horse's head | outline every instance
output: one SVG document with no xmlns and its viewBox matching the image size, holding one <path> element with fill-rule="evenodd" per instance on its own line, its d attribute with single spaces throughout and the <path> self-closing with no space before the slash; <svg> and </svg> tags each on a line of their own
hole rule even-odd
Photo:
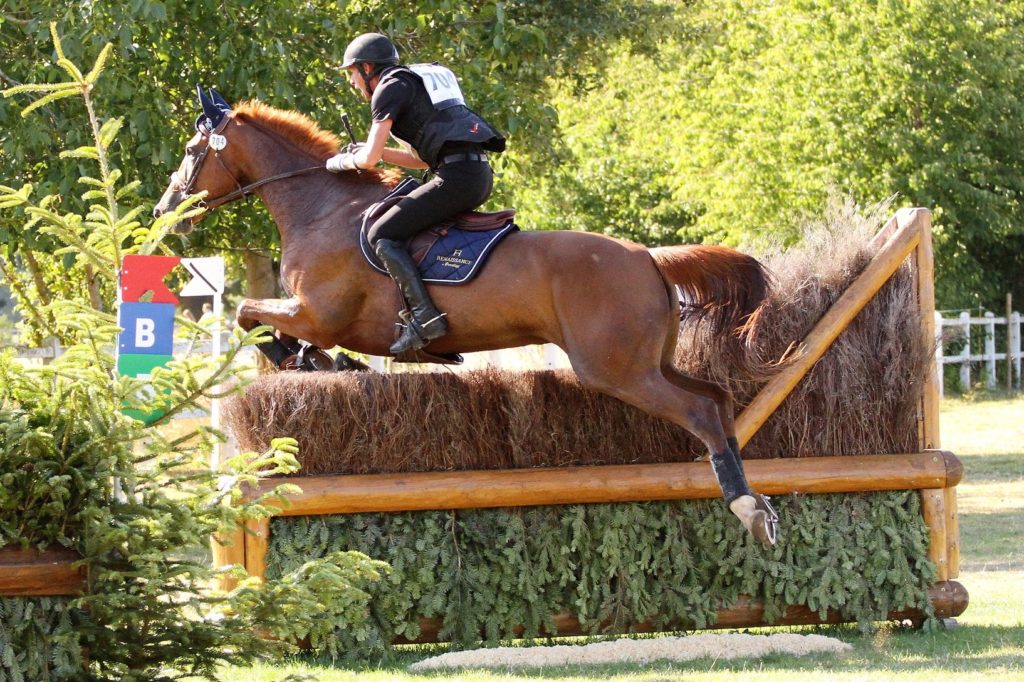
<svg viewBox="0 0 1024 682">
<path fill-rule="evenodd" d="M 240 168 L 240 163 L 231 159 L 237 152 L 228 142 L 227 133 L 233 119 L 230 106 L 217 92 L 211 89 L 208 95 L 197 85 L 199 99 L 203 112 L 197 119 L 195 125 L 196 133 L 188 142 L 184 156 L 177 170 L 171 175 L 170 183 L 153 211 L 155 218 L 176 208 L 189 197 L 202 191 L 207 191 L 207 198 L 197 204 L 202 208 L 209 209 L 226 202 L 228 196 L 240 187 L 239 180 L 230 169 Z M 177 232 L 188 233 L 206 213 L 180 221 L 174 228 Z"/>
</svg>

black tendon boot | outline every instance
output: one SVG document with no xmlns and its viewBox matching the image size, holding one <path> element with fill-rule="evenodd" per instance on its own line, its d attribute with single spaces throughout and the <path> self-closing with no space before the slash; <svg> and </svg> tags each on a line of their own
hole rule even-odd
<svg viewBox="0 0 1024 682">
<path fill-rule="evenodd" d="M 447 323 L 443 314 L 434 305 L 414 263 L 403 242 L 385 239 L 379 239 L 375 245 L 375 252 L 391 276 L 395 280 L 411 309 L 411 313 L 399 339 L 390 348 L 391 353 L 397 355 L 406 351 L 414 351 L 423 348 L 429 341 L 442 336 L 447 332 Z"/>
<path fill-rule="evenodd" d="M 725 451 L 711 455 L 712 467 L 723 493 L 727 506 L 741 521 L 745 527 L 758 541 L 767 546 L 776 544 L 778 522 L 778 518 L 766 497 L 752 492 L 745 478 L 738 449 L 733 450 L 731 439 L 728 447 Z"/>
</svg>

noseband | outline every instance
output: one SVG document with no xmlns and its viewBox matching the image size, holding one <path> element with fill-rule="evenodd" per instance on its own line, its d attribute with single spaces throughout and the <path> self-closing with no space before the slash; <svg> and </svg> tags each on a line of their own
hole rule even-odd
<svg viewBox="0 0 1024 682">
<path fill-rule="evenodd" d="M 286 172 L 267 177 L 244 186 L 239 181 L 237 177 L 228 167 L 219 152 L 227 146 L 227 140 L 221 133 L 230 121 L 231 117 L 225 116 L 215 129 L 211 130 L 202 122 L 203 116 L 196 123 L 196 129 L 203 137 L 207 143 L 197 157 L 182 191 L 185 199 L 193 196 L 193 190 L 204 163 L 212 148 L 214 157 L 236 185 L 236 190 L 210 200 L 200 200 L 196 205 L 208 212 L 234 200 L 251 195 L 253 190 L 261 186 L 280 180 L 326 169 L 321 165 Z"/>
</svg>

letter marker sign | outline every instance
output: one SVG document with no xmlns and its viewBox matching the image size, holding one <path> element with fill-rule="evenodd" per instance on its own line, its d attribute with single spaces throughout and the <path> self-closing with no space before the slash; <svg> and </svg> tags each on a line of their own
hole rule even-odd
<svg viewBox="0 0 1024 682">
<path fill-rule="evenodd" d="M 119 333 L 117 349 L 117 370 L 120 375 L 147 378 L 155 368 L 165 366 L 173 359 L 174 345 L 174 319 L 178 297 L 168 289 L 163 280 L 180 262 L 193 277 L 180 293 L 183 296 L 213 296 L 215 314 L 220 314 L 222 306 L 221 296 L 224 284 L 223 261 L 220 257 L 184 259 L 178 257 L 129 255 L 124 257 L 119 282 L 118 326 L 123 330 Z M 147 423 L 158 419 L 163 413 L 159 409 L 148 413 L 128 409 L 128 414 Z M 213 353 L 219 355 L 219 325 L 214 331 Z"/>
</svg>

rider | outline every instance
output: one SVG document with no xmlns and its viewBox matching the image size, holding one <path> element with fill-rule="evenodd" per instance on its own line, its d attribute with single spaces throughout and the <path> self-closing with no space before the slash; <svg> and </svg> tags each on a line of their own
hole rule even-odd
<svg viewBox="0 0 1024 682">
<path fill-rule="evenodd" d="M 453 72 L 438 64 L 400 65 L 398 52 L 391 40 L 379 33 L 365 33 L 354 39 L 346 49 L 342 66 L 349 71 L 349 82 L 370 104 L 372 121 L 367 140 L 327 160 L 328 171 L 369 169 L 380 161 L 415 169 L 430 169 L 435 176 L 399 201 L 371 225 L 367 234 L 370 244 L 408 302 L 412 313 L 401 335 L 389 350 L 394 354 L 419 349 L 447 332 L 446 316 L 435 307 L 405 244 L 417 233 L 459 213 L 477 208 L 490 196 L 494 181 L 485 151 L 503 152 L 506 140 L 483 119 L 467 107 Z M 398 141 L 402 148 L 385 148 L 389 134 Z"/>
</svg>

